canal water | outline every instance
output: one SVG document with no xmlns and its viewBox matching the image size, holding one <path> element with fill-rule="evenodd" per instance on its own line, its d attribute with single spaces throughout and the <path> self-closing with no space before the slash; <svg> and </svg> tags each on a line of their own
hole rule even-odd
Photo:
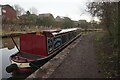
<svg viewBox="0 0 120 80">
<path fill-rule="evenodd" d="M 6 72 L 6 68 L 9 64 L 10 66 L 10 62 L 9 58 L 11 55 L 17 53 L 15 52 L 19 52 L 18 51 L 16 47 L 12 41 L 12 39 L 10 38 L 1 38 L 0 41 L 1 39 L 2 43 L 0 46 L 0 55 L 2 55 L 2 77 L 3 79 L 16 78 L 24 78 L 30 75 L 31 74 L 16 74 L 8 73 Z M 14 37 L 14 39 L 18 46 L 19 48 L 19 37 Z"/>
<path fill-rule="evenodd" d="M 8 48 L 4 48 L 0 49 L 0 50 L 2 53 L 2 78 L 7 78 L 12 77 L 12 74 L 11 73 L 7 73 L 6 70 L 5 70 L 8 65 L 10 65 L 10 63 L 9 59 L 10 55 L 11 55 L 18 51 L 16 47 L 12 48 L 14 49 L 9 50 Z"/>
</svg>

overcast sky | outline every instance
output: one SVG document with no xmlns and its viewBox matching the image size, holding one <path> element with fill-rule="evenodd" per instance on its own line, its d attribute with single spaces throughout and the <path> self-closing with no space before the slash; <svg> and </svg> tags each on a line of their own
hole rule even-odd
<svg viewBox="0 0 120 80">
<path fill-rule="evenodd" d="M 37 9 L 38 14 L 45 13 L 52 13 L 54 17 L 59 16 L 65 17 L 63 16 L 69 17 L 73 20 L 87 19 L 85 20 L 89 21 L 91 20 L 91 16 L 84 10 L 87 8 L 86 5 L 87 2 L 91 0 L 0 0 L 0 4 L 2 5 L 9 4 L 12 6 L 16 4 L 20 5 L 21 7 L 25 9 L 25 11 L 26 11 L 33 7 Z"/>
</svg>

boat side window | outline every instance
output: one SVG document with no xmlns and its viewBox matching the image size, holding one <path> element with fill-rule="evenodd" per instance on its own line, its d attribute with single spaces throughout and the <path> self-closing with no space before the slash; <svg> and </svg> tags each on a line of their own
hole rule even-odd
<svg viewBox="0 0 120 80">
<path fill-rule="evenodd" d="M 54 48 L 56 48 L 61 45 L 61 36 L 58 36 L 54 37 Z"/>
<path fill-rule="evenodd" d="M 48 52 L 51 52 L 53 49 L 53 40 L 54 39 L 50 38 L 48 40 Z"/>
</svg>

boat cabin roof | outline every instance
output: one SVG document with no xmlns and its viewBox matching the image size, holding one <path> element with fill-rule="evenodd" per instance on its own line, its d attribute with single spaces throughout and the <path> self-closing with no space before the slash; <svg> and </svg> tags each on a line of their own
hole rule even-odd
<svg viewBox="0 0 120 80">
<path fill-rule="evenodd" d="M 72 28 L 68 29 L 63 29 L 59 32 L 53 32 L 52 35 L 54 35 L 54 36 L 59 34 L 68 32 L 73 31 L 79 29 L 77 28 Z"/>
<path fill-rule="evenodd" d="M 32 34 L 41 35 L 39 34 L 45 35 L 49 37 L 52 37 L 57 35 L 60 34 L 72 31 L 79 29 L 77 28 L 71 28 L 67 29 L 62 29 L 50 30 L 43 30 L 39 32 L 25 33 L 28 34 Z"/>
</svg>

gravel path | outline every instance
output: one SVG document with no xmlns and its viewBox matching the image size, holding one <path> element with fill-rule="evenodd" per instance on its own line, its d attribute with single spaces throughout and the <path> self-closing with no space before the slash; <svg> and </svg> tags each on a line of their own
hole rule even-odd
<svg viewBox="0 0 120 80">
<path fill-rule="evenodd" d="M 50 77 L 51 78 L 100 78 L 101 76 L 98 70 L 98 66 L 97 65 L 95 52 L 93 43 L 94 35 L 95 35 L 94 33 L 90 33 L 90 34 L 83 36 L 85 37 L 79 38 L 80 42 L 75 46 L 67 56 L 67 57 L 62 63 L 53 73 Z"/>
</svg>

